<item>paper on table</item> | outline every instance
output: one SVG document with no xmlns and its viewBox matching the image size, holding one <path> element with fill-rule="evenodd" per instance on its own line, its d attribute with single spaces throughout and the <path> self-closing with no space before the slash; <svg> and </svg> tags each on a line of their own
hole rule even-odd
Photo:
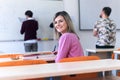
<svg viewBox="0 0 120 80">
<path fill-rule="evenodd" d="M 18 17 L 19 21 L 22 22 L 26 21 L 26 18 L 24 18 Z"/>
</svg>

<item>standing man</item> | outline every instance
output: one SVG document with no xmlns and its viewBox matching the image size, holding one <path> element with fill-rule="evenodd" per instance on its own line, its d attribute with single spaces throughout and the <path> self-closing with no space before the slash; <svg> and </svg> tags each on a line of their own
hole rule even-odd
<svg viewBox="0 0 120 80">
<path fill-rule="evenodd" d="M 25 13 L 25 15 L 27 20 L 22 23 L 22 25 L 20 33 L 25 35 L 24 38 L 25 43 L 24 41 L 24 44 L 26 53 L 27 52 L 34 52 L 38 51 L 37 37 L 38 23 L 36 20 L 32 18 L 33 14 L 33 12 L 29 10 L 28 9 Z"/>
<path fill-rule="evenodd" d="M 111 11 L 112 11 L 110 7 L 104 7 L 101 12 L 100 17 L 101 19 L 98 21 L 97 22 L 94 27 L 93 31 L 93 35 L 98 38 L 96 44 L 96 48 L 114 48 L 115 47 L 116 39 L 116 25 L 113 20 L 112 21 L 109 17 L 111 13 Z"/>
</svg>

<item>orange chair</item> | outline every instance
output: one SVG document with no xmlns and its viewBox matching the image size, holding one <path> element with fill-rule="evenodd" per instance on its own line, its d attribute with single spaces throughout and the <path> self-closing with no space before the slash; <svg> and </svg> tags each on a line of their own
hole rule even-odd
<svg viewBox="0 0 120 80">
<path fill-rule="evenodd" d="M 16 61 L 12 60 L 14 61 L 2 62 L 0 62 L 0 67 L 11 66 L 16 66 L 29 65 L 39 64 L 43 64 L 48 63 L 46 61 L 42 60 L 14 60 Z M 32 79 L 22 79 L 25 80 L 45 80 L 45 78 L 34 78 Z"/>
<path fill-rule="evenodd" d="M 71 75 L 63 76 L 62 75 L 61 80 L 76 80 L 85 79 L 94 78 L 98 77 L 98 73 L 86 73 L 84 74 L 79 74 Z M 97 56 L 81 56 L 83 57 L 79 57 L 67 58 L 61 59 L 60 62 L 68 62 L 81 61 L 93 60 L 97 60 L 101 59 Z"/>
</svg>

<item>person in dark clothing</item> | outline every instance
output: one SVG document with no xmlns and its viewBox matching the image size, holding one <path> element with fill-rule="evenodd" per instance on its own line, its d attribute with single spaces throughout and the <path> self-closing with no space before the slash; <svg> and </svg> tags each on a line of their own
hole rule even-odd
<svg viewBox="0 0 120 80">
<path fill-rule="evenodd" d="M 38 25 L 38 21 L 36 21 L 33 17 L 32 19 L 33 13 L 31 10 L 27 10 L 25 13 L 26 18 L 27 20 L 22 23 L 22 26 L 20 32 L 22 34 L 24 34 L 24 39 L 25 43 L 24 41 L 25 51 L 28 52 L 34 52 L 38 51 L 38 46 L 37 39 L 37 35 Z"/>
</svg>

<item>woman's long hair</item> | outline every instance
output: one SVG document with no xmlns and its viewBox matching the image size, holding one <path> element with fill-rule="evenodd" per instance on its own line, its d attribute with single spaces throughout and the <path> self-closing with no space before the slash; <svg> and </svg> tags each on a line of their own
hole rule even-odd
<svg viewBox="0 0 120 80">
<path fill-rule="evenodd" d="M 57 12 L 54 17 L 53 22 L 54 24 L 55 19 L 59 16 L 63 16 L 63 17 L 65 20 L 67 24 L 67 29 L 68 27 L 67 32 L 76 34 L 78 38 L 79 38 L 74 29 L 74 27 L 71 19 L 69 15 L 66 11 L 59 11 L 61 12 Z M 62 34 L 59 32 L 54 28 L 55 30 L 55 35 L 56 39 L 59 39 Z"/>
</svg>

